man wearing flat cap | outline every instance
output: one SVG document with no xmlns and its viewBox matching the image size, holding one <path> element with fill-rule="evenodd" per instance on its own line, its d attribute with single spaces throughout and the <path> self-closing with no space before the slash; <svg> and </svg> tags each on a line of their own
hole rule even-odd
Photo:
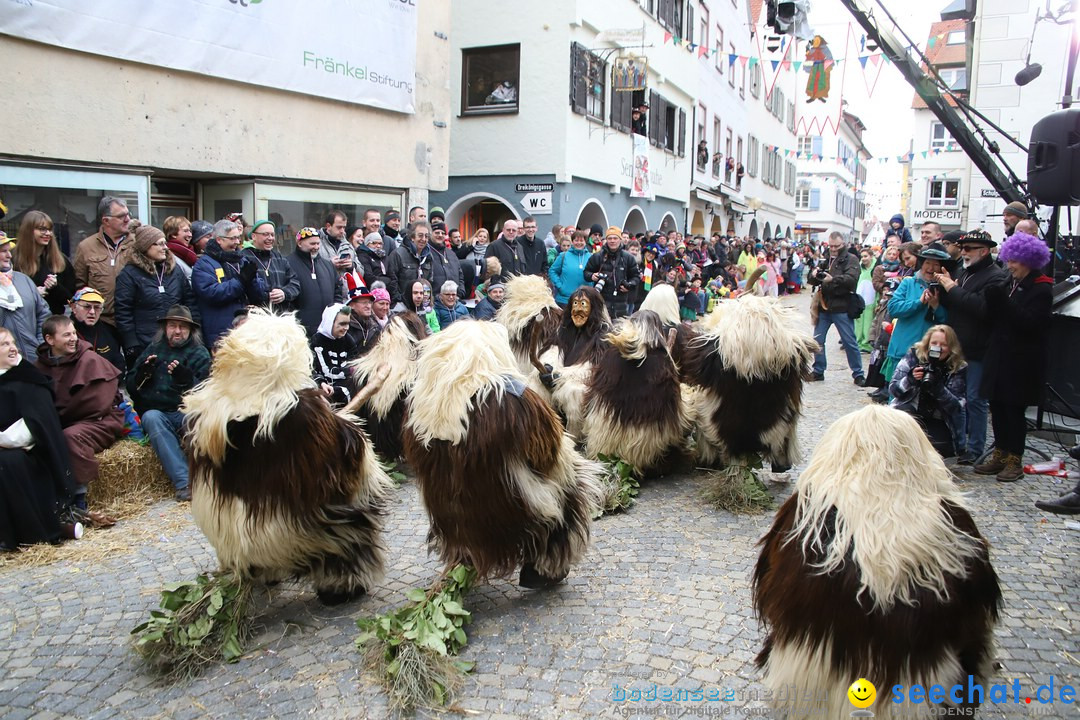
<svg viewBox="0 0 1080 720">
<path fill-rule="evenodd" d="M 1020 220 L 1028 218 L 1029 214 L 1026 206 L 1021 201 L 1014 201 L 1007 204 L 1003 212 L 1003 221 L 1006 237 L 1011 236 L 1015 230 L 1016 225 Z"/>
<path fill-rule="evenodd" d="M 180 411 L 184 393 L 208 377 L 211 360 L 190 310 L 183 305 L 175 305 L 159 320 L 160 328 L 155 338 L 134 363 L 134 372 L 128 373 L 127 388 L 135 406 L 141 416 L 143 427 L 175 490 L 177 501 L 189 501 L 191 497 L 186 457 L 179 443 L 185 417 Z"/>
<path fill-rule="evenodd" d="M 940 304 L 947 309 L 949 322 L 956 332 L 968 364 L 967 377 L 967 412 L 965 436 L 965 447 L 960 449 L 959 464 L 970 465 L 982 455 L 986 438 L 988 411 L 988 400 L 980 395 L 979 391 L 985 357 L 993 324 L 989 315 L 986 298 L 995 286 L 1005 284 L 1009 275 L 994 262 L 990 251 L 997 244 L 986 231 L 974 230 L 963 235 L 957 243 L 962 263 L 954 280 L 947 269 L 942 269 L 934 278 L 941 286 L 943 292 L 939 293 Z"/>
</svg>

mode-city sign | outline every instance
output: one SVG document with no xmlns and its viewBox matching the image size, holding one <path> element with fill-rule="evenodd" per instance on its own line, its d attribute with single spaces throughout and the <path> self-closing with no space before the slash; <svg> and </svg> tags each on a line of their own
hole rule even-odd
<svg viewBox="0 0 1080 720">
<path fill-rule="evenodd" d="M 959 223 L 962 218 L 962 211 L 958 209 L 920 209 L 913 212 L 913 220 L 925 222 L 929 221 Z"/>
</svg>

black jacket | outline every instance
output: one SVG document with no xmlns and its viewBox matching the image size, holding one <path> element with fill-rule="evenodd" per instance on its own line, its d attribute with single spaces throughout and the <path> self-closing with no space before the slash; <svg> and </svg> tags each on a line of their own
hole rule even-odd
<svg viewBox="0 0 1080 720">
<path fill-rule="evenodd" d="M 607 303 L 626 303 L 630 294 L 634 292 L 640 281 L 639 269 L 636 260 L 629 252 L 619 249 L 613 253 L 605 247 L 592 255 L 587 262 L 584 269 L 585 282 L 595 283 L 593 276 L 596 272 L 607 275 L 601 294 Z M 626 289 L 620 291 L 620 286 Z"/>
<path fill-rule="evenodd" d="M 827 272 L 832 276 L 831 280 L 825 282 L 811 271 L 809 278 L 809 284 L 813 286 L 820 286 L 823 303 L 822 311 L 833 313 L 846 313 L 849 305 L 851 295 L 856 289 L 860 272 L 860 265 L 859 258 L 846 251 L 841 251 L 837 257 L 830 259 Z"/>
<path fill-rule="evenodd" d="M 268 294 L 272 289 L 281 289 L 285 297 L 284 302 L 274 306 L 275 311 L 279 310 L 285 312 L 294 310 L 296 301 L 299 296 L 301 287 L 299 279 L 289 262 L 280 252 L 274 249 L 267 251 L 261 250 L 251 247 L 243 250 L 242 254 L 251 258 L 255 261 L 259 271 L 265 277 L 265 288 Z"/>
<path fill-rule="evenodd" d="M 446 247 L 437 248 L 434 244 L 429 244 L 428 248 L 431 260 L 431 280 L 433 291 L 433 295 L 437 295 L 441 290 L 442 284 L 449 280 L 457 283 L 459 297 L 463 299 L 467 297 L 468 291 L 464 283 L 464 278 L 459 259 L 454 250 Z"/>
<path fill-rule="evenodd" d="M 522 248 L 525 260 L 524 270 L 524 274 L 535 275 L 546 278 L 548 269 L 547 252 L 543 239 L 537 236 L 531 243 L 526 236 L 522 235 L 517 240 L 518 245 Z"/>
<path fill-rule="evenodd" d="M 966 269 L 960 269 L 957 274 L 957 285 L 947 292 L 943 289 L 939 292 L 940 303 L 948 310 L 948 321 L 957 334 L 965 358 L 972 361 L 982 361 L 986 354 L 992 329 L 986 298 L 987 294 L 993 286 L 1006 284 L 1009 277 L 1005 270 L 995 264 L 992 257 L 988 255 Z"/>
<path fill-rule="evenodd" d="M 123 373 L 126 369 L 126 360 L 123 354 L 119 336 L 117 330 L 107 323 L 99 322 L 92 326 L 85 325 L 72 316 L 72 320 L 79 337 L 90 344 L 92 349 L 111 363 Z M 194 312 L 196 308 L 189 308 Z"/>
<path fill-rule="evenodd" d="M 422 277 L 430 282 L 432 278 L 432 257 L 426 246 L 421 255 L 417 255 L 415 245 L 410 239 L 403 239 L 397 248 L 387 257 L 386 270 L 388 276 L 393 279 L 394 287 L 388 286 L 388 290 L 391 294 L 391 302 L 395 305 L 411 292 L 412 285 L 418 279 Z M 433 287 L 433 294 L 438 294 L 438 289 Z M 393 295 L 396 287 L 397 296 Z"/>
<path fill-rule="evenodd" d="M 363 279 L 366 286 L 370 289 L 376 280 L 383 282 L 391 298 L 397 297 L 399 293 L 395 278 L 387 273 L 388 260 L 385 253 L 378 254 L 373 250 L 361 244 L 356 247 L 356 262 L 363 272 Z"/>
<path fill-rule="evenodd" d="M 45 293 L 44 298 L 53 314 L 64 314 L 68 303 L 74 294 L 76 287 L 76 281 L 73 266 L 67 256 L 62 256 L 64 261 L 64 268 L 58 273 L 54 273 L 46 262 L 46 255 L 44 252 L 39 259 L 39 265 L 37 273 L 32 278 L 36 286 L 43 287 L 46 277 L 51 274 L 56 274 L 57 283 Z"/>
<path fill-rule="evenodd" d="M 1053 280 L 1037 271 L 1033 271 L 1013 289 L 1011 279 L 1003 284 L 991 286 L 986 295 L 988 316 L 992 329 L 985 357 L 980 394 L 992 401 L 1024 406 L 1035 405 L 1041 401 L 1048 357 L 1047 350 L 1053 291 Z"/>
<path fill-rule="evenodd" d="M 499 281 L 503 282 L 513 275 L 524 274 L 528 263 L 522 243 L 516 240 L 512 243 L 508 242 L 501 234 L 498 239 L 488 245 L 485 254 L 485 259 L 495 257 L 500 261 L 501 271 L 497 277 Z"/>
<path fill-rule="evenodd" d="M 350 359 L 366 355 L 375 345 L 380 335 L 382 328 L 372 316 L 366 323 L 362 322 L 355 312 L 351 313 L 349 329 L 345 335 L 355 345 Z"/>
<path fill-rule="evenodd" d="M 178 265 L 161 277 L 163 292 L 159 292 L 159 279 L 130 261 L 118 274 L 115 287 L 115 320 L 125 352 L 129 355 L 137 355 L 151 343 L 160 326 L 158 321 L 165 316 L 173 305 L 183 305 L 190 309 L 194 322 L 201 322 L 199 311 L 189 281 Z"/>
<path fill-rule="evenodd" d="M 334 303 L 343 301 L 343 287 L 336 270 L 330 262 L 321 256 L 313 256 L 297 248 L 294 252 L 287 256 L 287 260 L 300 282 L 300 293 L 296 301 L 297 319 L 304 327 L 310 339 L 315 334 L 321 321 L 323 309 Z M 311 278 L 314 270 L 315 279 Z"/>
</svg>

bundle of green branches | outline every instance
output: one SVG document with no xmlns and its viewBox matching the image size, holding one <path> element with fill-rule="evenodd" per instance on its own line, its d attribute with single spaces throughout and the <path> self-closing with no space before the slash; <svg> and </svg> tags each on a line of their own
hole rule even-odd
<svg viewBox="0 0 1080 720">
<path fill-rule="evenodd" d="M 604 501 L 602 507 L 594 519 L 606 514 L 618 513 L 629 509 L 634 503 L 639 491 L 638 473 L 635 467 L 617 457 L 600 454 L 597 459 L 605 465 L 605 471 L 601 479 L 604 490 Z"/>
<path fill-rule="evenodd" d="M 163 590 L 159 610 L 151 611 L 151 618 L 132 630 L 134 650 L 149 664 L 153 671 L 169 681 L 185 680 L 197 675 L 208 665 L 222 661 L 235 662 L 244 654 L 244 645 L 253 628 L 252 585 L 230 570 L 201 574 L 193 581 L 172 584 Z"/>
<path fill-rule="evenodd" d="M 708 471 L 705 477 L 704 495 L 706 500 L 719 508 L 738 514 L 754 514 L 772 510 L 774 506 L 773 498 L 760 478 L 758 472 L 763 465 L 759 455 L 735 458 L 720 470 Z"/>
<path fill-rule="evenodd" d="M 476 579 L 476 572 L 467 565 L 457 565 L 448 571 L 428 589 L 412 589 L 406 595 L 410 603 L 382 615 L 358 620 L 357 624 L 361 632 L 355 643 L 364 654 L 367 666 L 378 674 L 387 690 L 391 706 L 398 710 L 407 711 L 417 707 L 445 706 L 449 703 L 473 664 L 455 659 L 468 640 L 464 628 L 472 616 L 463 606 L 463 597 Z"/>
<path fill-rule="evenodd" d="M 406 473 L 402 472 L 397 462 L 398 461 L 380 461 L 380 465 L 391 479 L 396 487 L 400 487 L 401 483 L 405 482 L 407 479 Z"/>
</svg>

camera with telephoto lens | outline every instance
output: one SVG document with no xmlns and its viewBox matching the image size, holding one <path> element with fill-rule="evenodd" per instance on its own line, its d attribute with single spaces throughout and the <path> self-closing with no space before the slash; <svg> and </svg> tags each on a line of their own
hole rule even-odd
<svg viewBox="0 0 1080 720">
<path fill-rule="evenodd" d="M 598 278 L 595 282 L 595 288 L 597 291 L 602 293 L 606 283 L 607 274 L 601 273 L 597 273 L 597 278 Z"/>
<path fill-rule="evenodd" d="M 941 356 L 941 349 L 938 347 L 931 347 L 928 351 L 928 362 L 921 366 L 923 372 L 923 376 L 920 383 L 924 385 L 930 386 L 935 384 L 940 380 L 943 375 L 943 370 Z"/>
</svg>

